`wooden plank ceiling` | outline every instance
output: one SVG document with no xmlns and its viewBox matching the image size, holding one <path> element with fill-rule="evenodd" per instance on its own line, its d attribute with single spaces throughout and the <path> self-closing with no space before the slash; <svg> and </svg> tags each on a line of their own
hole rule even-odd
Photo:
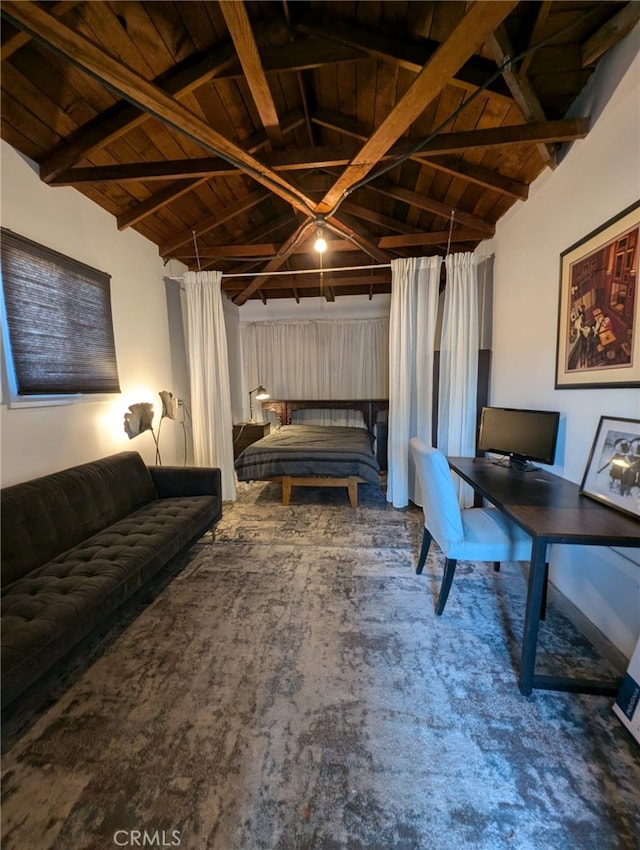
<svg viewBox="0 0 640 850">
<path fill-rule="evenodd" d="M 193 269 L 222 269 L 224 291 L 239 305 L 251 299 L 388 293 L 392 258 L 471 250 L 495 231 L 495 223 L 513 204 L 526 202 L 529 184 L 546 168 L 556 168 L 560 143 L 583 139 L 589 131 L 589 115 L 567 118 L 568 111 L 604 54 L 638 21 L 639 2 L 477 0 L 473 2 L 393 0 L 243 2 L 239 0 L 40 2 L 2 0 L 2 138 L 39 165 L 41 179 L 52 187 L 72 186 L 113 215 L 120 230 L 131 227 L 155 243 L 170 272 L 173 258 Z M 312 249 L 319 229 L 329 245 L 323 256 Z"/>
</svg>

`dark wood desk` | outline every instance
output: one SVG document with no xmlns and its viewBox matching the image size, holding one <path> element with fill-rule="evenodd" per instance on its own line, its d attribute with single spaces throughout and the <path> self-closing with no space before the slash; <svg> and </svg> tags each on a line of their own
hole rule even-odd
<svg viewBox="0 0 640 850">
<path fill-rule="evenodd" d="M 447 459 L 451 468 L 478 493 L 503 512 L 532 537 L 532 546 L 520 667 L 519 686 L 523 695 L 530 695 L 533 688 L 589 693 L 616 696 L 620 683 L 535 674 L 535 663 L 541 605 L 544 583 L 547 544 L 571 544 L 628 547 L 640 548 L 640 522 L 580 494 L 578 485 L 543 470 L 523 471 L 483 458 L 451 458 Z"/>
</svg>

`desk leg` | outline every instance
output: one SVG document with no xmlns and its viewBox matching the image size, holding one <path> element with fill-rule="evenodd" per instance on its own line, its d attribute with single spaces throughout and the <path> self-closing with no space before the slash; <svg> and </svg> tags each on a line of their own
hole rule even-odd
<svg viewBox="0 0 640 850">
<path fill-rule="evenodd" d="M 525 618 L 521 656 L 519 685 L 521 693 L 526 696 L 530 695 L 533 688 L 535 670 L 536 652 L 542 599 L 545 581 L 547 541 L 543 538 L 533 538 L 528 584 Z"/>
</svg>

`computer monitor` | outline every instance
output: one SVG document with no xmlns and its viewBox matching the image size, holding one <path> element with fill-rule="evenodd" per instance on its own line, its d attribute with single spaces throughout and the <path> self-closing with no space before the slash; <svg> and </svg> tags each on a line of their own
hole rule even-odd
<svg viewBox="0 0 640 850">
<path fill-rule="evenodd" d="M 492 407 L 484 407 L 482 411 L 479 432 L 478 449 L 508 457 L 512 466 L 525 470 L 534 468 L 532 461 L 547 464 L 554 463 L 560 412 Z"/>
</svg>

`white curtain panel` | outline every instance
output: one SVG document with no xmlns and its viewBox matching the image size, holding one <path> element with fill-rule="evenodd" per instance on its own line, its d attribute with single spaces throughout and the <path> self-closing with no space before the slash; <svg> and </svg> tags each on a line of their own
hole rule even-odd
<svg viewBox="0 0 640 850">
<path fill-rule="evenodd" d="M 442 260 L 439 256 L 391 260 L 392 286 L 388 351 L 389 361 L 389 407 L 387 500 L 398 508 L 407 506 L 409 499 L 421 505 L 418 479 L 409 446 L 409 439 L 414 436 L 431 446 L 432 440 L 432 414 L 434 346 L 438 306 L 438 293 Z"/>
<path fill-rule="evenodd" d="M 264 385 L 273 398 L 292 399 L 345 399 L 386 398 L 388 390 L 388 318 L 356 320 L 298 320 L 240 323 L 240 333 L 245 386 L 244 395 L 247 400 L 248 415 L 248 391 L 259 385 Z M 254 408 L 254 416 L 260 411 L 258 403 Z"/>
<path fill-rule="evenodd" d="M 221 291 L 221 272 L 187 272 L 184 277 L 184 285 L 187 310 L 187 343 L 190 378 L 194 455 L 196 466 L 220 467 L 222 475 L 222 496 L 224 500 L 235 500 L 236 493 L 232 437 L 232 423 L 227 342 Z"/>
<path fill-rule="evenodd" d="M 442 324 L 439 391 L 438 448 L 447 456 L 474 456 L 476 443 L 476 408 L 479 334 L 478 323 L 478 278 L 477 274 L 478 256 L 475 252 L 448 255 L 445 260 L 447 279 Z M 471 488 L 456 478 L 456 484 L 460 506 L 464 508 L 473 505 L 473 492 Z"/>
</svg>

